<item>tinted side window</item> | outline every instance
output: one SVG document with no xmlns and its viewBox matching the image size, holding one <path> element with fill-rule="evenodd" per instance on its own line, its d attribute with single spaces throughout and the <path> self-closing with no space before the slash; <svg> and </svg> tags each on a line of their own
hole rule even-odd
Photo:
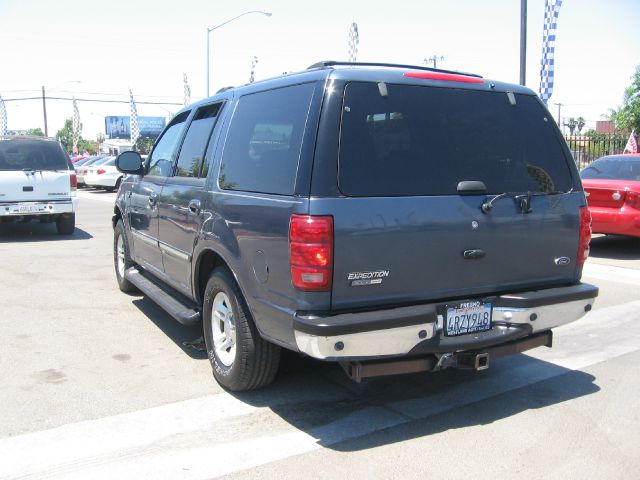
<svg viewBox="0 0 640 480">
<path fill-rule="evenodd" d="M 182 177 L 199 177 L 208 142 L 219 111 L 221 107 L 220 103 L 209 105 L 199 108 L 189 126 L 179 156 L 175 175 Z"/>
<path fill-rule="evenodd" d="M 223 153 L 220 171 L 219 184 L 221 188 L 226 189 L 286 195 L 294 194 L 296 176 L 302 141 L 310 104 L 314 89 L 314 84 L 303 84 L 244 96 L 239 101 L 227 137 Z"/>
<path fill-rule="evenodd" d="M 353 196 L 456 195 L 458 182 L 473 180 L 485 182 L 487 193 L 568 191 L 574 185 L 568 162 L 552 123 L 535 97 L 516 93 L 514 105 L 506 93 L 403 85 L 387 85 L 388 95 L 382 96 L 377 84 L 355 82 L 347 85 L 344 95 L 340 143 L 338 183 L 342 193 Z"/>
<path fill-rule="evenodd" d="M 157 141 L 149 158 L 149 166 L 148 175 L 162 176 L 166 177 L 171 175 L 173 164 L 173 154 L 177 146 L 184 123 L 190 112 L 183 112 L 174 118 L 164 131 L 162 135 Z"/>
</svg>

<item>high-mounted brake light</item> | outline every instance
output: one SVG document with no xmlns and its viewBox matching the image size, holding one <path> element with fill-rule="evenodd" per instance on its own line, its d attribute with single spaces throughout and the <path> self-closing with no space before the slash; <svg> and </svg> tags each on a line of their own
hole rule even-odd
<svg viewBox="0 0 640 480">
<path fill-rule="evenodd" d="M 579 244 L 577 256 L 576 260 L 578 265 L 584 264 L 589 255 L 590 249 L 589 243 L 590 243 L 592 231 L 591 228 L 591 216 L 588 207 L 584 206 L 580 208 L 580 221 Z"/>
<path fill-rule="evenodd" d="M 333 216 L 292 215 L 290 222 L 289 237 L 290 259 L 292 282 L 295 288 L 304 291 L 327 291 L 331 290 L 333 271 Z"/>
<path fill-rule="evenodd" d="M 446 81 L 466 83 L 473 83 L 480 84 L 484 83 L 484 80 L 480 78 L 458 74 L 454 74 L 441 72 L 434 72 L 426 71 L 424 72 L 408 72 L 404 73 L 404 77 L 423 79 L 437 80 Z"/>
</svg>

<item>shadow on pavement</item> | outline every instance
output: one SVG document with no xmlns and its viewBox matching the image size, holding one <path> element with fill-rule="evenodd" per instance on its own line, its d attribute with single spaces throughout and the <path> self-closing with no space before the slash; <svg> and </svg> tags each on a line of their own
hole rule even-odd
<svg viewBox="0 0 640 480">
<path fill-rule="evenodd" d="M 336 364 L 303 359 L 300 370 L 281 371 L 273 385 L 261 391 L 233 394 L 239 400 L 258 407 L 267 407 L 297 429 L 315 438 L 320 446 L 340 451 L 357 451 L 439 433 L 449 430 L 487 424 L 519 414 L 528 410 L 543 408 L 599 392 L 594 376 L 520 354 L 513 357 L 496 360 L 491 369 L 484 372 L 461 370 L 449 370 L 433 373 L 404 375 L 369 379 L 357 384 L 348 379 Z M 309 389 L 318 389 L 318 399 L 299 402 L 300 393 Z M 380 416 L 393 418 L 390 427 L 380 423 Z M 348 434 L 352 427 L 356 431 L 364 429 L 364 433 Z M 367 431 L 367 423 L 374 425 Z M 332 392 L 323 396 L 323 392 Z"/>
<path fill-rule="evenodd" d="M 591 241 L 590 257 L 599 258 L 604 258 L 620 260 L 636 260 L 640 259 L 640 238 L 619 236 L 610 235 L 608 236 L 602 236 L 594 237 Z"/>
<path fill-rule="evenodd" d="M 35 221 L 30 222 L 14 222 L 0 223 L 0 243 L 6 243 L 13 242 L 18 243 L 48 241 L 81 240 L 87 240 L 93 238 L 91 234 L 77 227 L 72 235 L 58 235 L 55 223 L 43 223 Z"/>
<path fill-rule="evenodd" d="M 314 438 L 319 445 L 339 451 L 357 451 L 439 433 L 449 430 L 487 424 L 531 410 L 544 408 L 598 392 L 594 376 L 521 354 L 492 361 L 490 370 L 479 372 L 468 370 L 447 370 L 439 372 L 372 378 L 357 384 L 348 378 L 337 363 L 316 360 L 283 350 L 278 376 L 271 386 L 256 391 L 230 394 L 239 400 L 253 406 L 270 410 L 296 429 Z M 149 299 L 142 297 L 133 300 L 133 304 L 191 358 L 207 360 L 206 353 L 187 346 L 201 338 L 201 326 L 184 327 Z M 202 381 L 214 381 L 204 377 Z"/>
<path fill-rule="evenodd" d="M 197 325 L 189 327 L 182 325 L 151 300 L 146 297 L 143 297 L 132 300 L 132 303 L 164 333 L 169 338 L 189 356 L 194 359 L 207 359 L 206 351 L 196 349 L 189 346 L 189 344 L 197 343 L 202 335 L 202 329 L 200 325 Z M 204 382 L 210 379 L 203 379 Z"/>
</svg>

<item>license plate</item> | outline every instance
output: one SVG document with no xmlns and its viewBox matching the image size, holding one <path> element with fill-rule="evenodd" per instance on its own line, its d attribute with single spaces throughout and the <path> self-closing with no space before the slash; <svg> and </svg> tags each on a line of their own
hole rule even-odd
<svg viewBox="0 0 640 480">
<path fill-rule="evenodd" d="M 18 205 L 14 205 L 9 207 L 9 214 L 16 214 L 20 215 L 21 214 L 38 213 L 47 210 L 47 205 L 35 204 L 22 204 Z"/>
<path fill-rule="evenodd" d="M 467 301 L 451 305 L 446 305 L 446 319 L 444 327 L 445 336 L 457 336 L 486 331 L 491 329 L 492 317 L 492 304 L 481 301 Z"/>
</svg>

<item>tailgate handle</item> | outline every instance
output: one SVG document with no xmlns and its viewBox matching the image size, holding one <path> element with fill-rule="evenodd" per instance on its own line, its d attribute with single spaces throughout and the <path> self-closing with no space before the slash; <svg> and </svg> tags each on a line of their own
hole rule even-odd
<svg viewBox="0 0 640 480">
<path fill-rule="evenodd" d="M 463 258 L 466 259 L 478 259 L 483 258 L 486 254 L 487 253 L 483 250 L 479 249 L 474 249 L 470 250 L 465 250 L 463 253 Z"/>
<path fill-rule="evenodd" d="M 22 192 L 32 192 L 34 191 L 34 187 L 32 186 L 23 186 L 22 190 L 24 191 Z"/>
</svg>

